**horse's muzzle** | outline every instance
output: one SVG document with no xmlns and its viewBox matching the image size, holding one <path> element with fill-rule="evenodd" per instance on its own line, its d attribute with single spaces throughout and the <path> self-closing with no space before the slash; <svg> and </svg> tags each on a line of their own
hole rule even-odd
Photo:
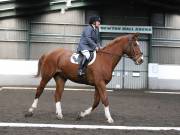
<svg viewBox="0 0 180 135">
<path fill-rule="evenodd" d="M 143 55 L 140 56 L 140 57 L 135 60 L 135 64 L 138 65 L 142 64 L 144 62 L 143 57 Z"/>
</svg>

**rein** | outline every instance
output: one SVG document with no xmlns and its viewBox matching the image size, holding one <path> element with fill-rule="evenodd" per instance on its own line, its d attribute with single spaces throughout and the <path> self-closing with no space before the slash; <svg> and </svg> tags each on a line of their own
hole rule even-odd
<svg viewBox="0 0 180 135">
<path fill-rule="evenodd" d="M 98 50 L 98 52 L 111 55 L 111 56 L 122 57 L 122 55 L 110 53 L 105 51 L 100 50 L 99 52 Z M 130 52 L 132 49 L 134 53 L 134 49 L 130 46 L 132 45 L 127 45 L 126 50 L 127 50 L 129 46 L 130 48 Z M 133 56 L 131 56 L 123 55 L 123 57 L 129 58 L 133 58 Z M 130 39 L 130 41 L 131 41 L 131 40 Z"/>
<path fill-rule="evenodd" d="M 122 57 L 122 55 L 115 54 L 104 51 L 101 50 L 97 52 L 107 54 L 109 55 L 118 57 Z M 123 57 L 130 58 L 132 57 L 126 56 L 128 55 L 123 55 Z"/>
<path fill-rule="evenodd" d="M 98 52 L 106 54 L 117 57 L 122 57 L 129 58 L 134 60 L 136 59 L 132 56 L 134 55 L 129 56 L 127 55 L 123 55 L 115 54 L 108 52 L 100 50 L 99 52 L 98 50 Z M 128 51 L 126 50 L 130 49 L 131 54 L 134 53 L 135 53 L 134 48 L 133 49 L 132 44 L 129 45 L 128 44 L 125 50 Z M 141 54 L 142 56 L 142 53 Z"/>
<path fill-rule="evenodd" d="M 135 60 L 137 58 L 132 55 L 135 54 L 135 49 L 134 51 L 133 44 L 135 43 L 130 43 L 129 45 L 129 42 L 132 42 L 132 40 L 129 40 L 128 45 L 127 45 L 125 49 L 128 53 L 129 50 L 131 52 L 131 56 L 125 55 L 114 54 L 112 53 L 100 50 L 98 52 L 106 54 L 117 57 L 123 57 L 121 56 Z M 142 56 L 142 53 L 141 54 Z"/>
<path fill-rule="evenodd" d="M 112 56 L 121 57 L 121 55 L 111 53 L 104 51 L 101 50 L 99 51 L 98 52 L 111 55 Z"/>
</svg>

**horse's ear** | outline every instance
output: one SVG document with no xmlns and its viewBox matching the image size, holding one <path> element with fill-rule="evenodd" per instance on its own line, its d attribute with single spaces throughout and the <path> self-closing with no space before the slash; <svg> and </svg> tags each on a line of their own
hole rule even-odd
<svg viewBox="0 0 180 135">
<path fill-rule="evenodd" d="M 140 34 L 141 33 L 134 33 L 132 37 L 133 40 L 137 40 Z"/>
</svg>

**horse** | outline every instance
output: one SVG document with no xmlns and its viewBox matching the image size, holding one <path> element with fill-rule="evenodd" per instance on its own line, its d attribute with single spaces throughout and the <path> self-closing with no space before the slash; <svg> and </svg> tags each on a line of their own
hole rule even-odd
<svg viewBox="0 0 180 135">
<path fill-rule="evenodd" d="M 47 54 L 42 55 L 39 60 L 37 76 L 41 75 L 41 79 L 40 83 L 37 88 L 34 101 L 25 116 L 28 117 L 32 116 L 35 109 L 37 108 L 38 100 L 42 93 L 46 85 L 53 77 L 56 83 L 56 88 L 54 96 L 55 100 L 56 111 L 56 115 L 58 119 L 62 119 L 63 117 L 61 106 L 61 100 L 64 89 L 65 84 L 68 79 L 74 82 L 84 84 L 90 85 L 95 87 L 94 97 L 94 101 L 91 107 L 82 112 L 78 115 L 78 119 L 80 119 L 91 113 L 99 104 L 100 100 L 104 106 L 105 116 L 108 123 L 113 123 L 114 121 L 111 116 L 109 108 L 109 102 L 107 93 L 106 86 L 110 81 L 112 77 L 112 73 L 114 69 L 120 60 L 123 55 L 125 55 L 134 61 L 138 65 L 143 63 L 143 55 L 140 49 L 138 39 L 139 35 L 140 34 L 136 33 L 126 35 L 122 36 L 119 36 L 114 39 L 103 48 L 99 49 L 96 54 L 96 59 L 94 63 L 88 66 L 83 77 L 79 77 L 77 73 L 79 65 L 78 64 L 74 64 L 70 62 L 70 58 L 73 53 L 74 52 L 63 48 L 59 48 Z"/>
</svg>

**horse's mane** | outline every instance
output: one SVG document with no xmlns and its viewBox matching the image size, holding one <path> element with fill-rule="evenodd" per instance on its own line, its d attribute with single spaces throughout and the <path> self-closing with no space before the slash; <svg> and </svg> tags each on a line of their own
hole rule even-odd
<svg viewBox="0 0 180 135">
<path fill-rule="evenodd" d="M 112 46 L 121 40 L 123 38 L 128 36 L 119 36 L 117 37 L 108 43 L 107 44 L 106 46 L 101 49 L 104 50 L 105 50 Z"/>
</svg>

